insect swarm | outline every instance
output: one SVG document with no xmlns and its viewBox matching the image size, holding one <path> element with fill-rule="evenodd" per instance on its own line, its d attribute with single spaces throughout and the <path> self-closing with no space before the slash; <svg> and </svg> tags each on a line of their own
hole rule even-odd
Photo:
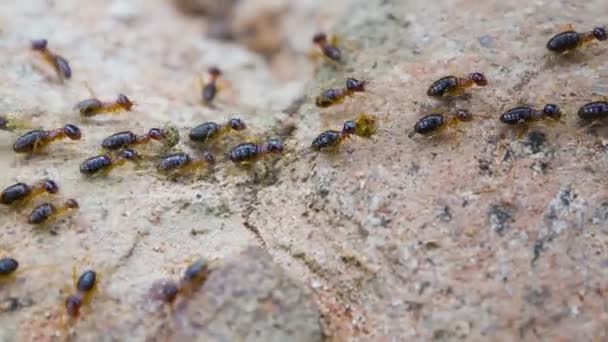
<svg viewBox="0 0 608 342">
<path fill-rule="evenodd" d="M 67 199 L 64 203 L 60 205 L 56 205 L 51 203 L 45 203 L 41 204 L 35 208 L 33 210 L 29 216 L 28 223 L 32 225 L 39 225 L 55 221 L 64 215 L 79 208 L 79 205 L 77 201 L 73 199 Z"/>
<path fill-rule="evenodd" d="M 52 52 L 48 48 L 48 41 L 45 39 L 40 39 L 38 40 L 33 40 L 31 43 L 31 49 L 39 53 L 42 57 L 45 62 L 52 66 L 61 82 L 65 79 L 70 79 L 72 75 L 72 72 L 68 62 L 65 58 Z"/>
<path fill-rule="evenodd" d="M 33 185 L 29 185 L 20 182 L 7 187 L 0 195 L 0 203 L 7 205 L 23 205 L 44 193 L 55 194 L 59 191 L 58 185 L 53 181 L 49 179 L 44 179 Z"/>
<path fill-rule="evenodd" d="M 459 109 L 452 113 L 443 114 L 439 113 L 431 113 L 419 119 L 414 126 L 414 132 L 423 135 L 433 135 L 441 132 L 450 127 L 453 127 L 462 122 L 467 122 L 473 119 L 471 113 L 463 109 Z"/>
<path fill-rule="evenodd" d="M 127 96 L 123 94 L 119 94 L 115 101 L 104 102 L 95 98 L 86 99 L 76 104 L 74 108 L 76 110 L 84 117 L 90 117 L 95 116 L 102 113 L 119 113 L 125 111 L 130 111 L 135 104 Z"/>
<path fill-rule="evenodd" d="M 237 132 L 245 130 L 247 127 L 245 123 L 241 119 L 237 118 L 231 118 L 227 123 L 220 124 L 213 122 L 207 122 L 199 125 L 191 129 L 189 133 L 189 137 L 191 141 L 199 142 L 204 143 L 210 143 L 216 141 L 230 132 Z"/>
<path fill-rule="evenodd" d="M 476 85 L 482 87 L 486 86 L 488 82 L 484 74 L 479 72 L 475 72 L 462 77 L 452 76 L 445 76 L 434 82 L 430 86 L 427 91 L 427 95 L 432 97 L 455 96 L 463 95 L 465 89 Z"/>
<path fill-rule="evenodd" d="M 80 129 L 74 125 L 68 124 L 61 128 L 50 130 L 33 130 L 17 138 L 13 146 L 13 150 L 17 153 L 25 153 L 36 152 L 46 147 L 46 146 L 54 141 L 66 138 L 73 140 L 80 140 L 82 135 Z"/>
<path fill-rule="evenodd" d="M 360 92 L 364 92 L 367 82 L 358 80 L 354 78 L 347 78 L 345 87 L 341 89 L 335 88 L 324 90 L 321 94 L 316 97 L 315 102 L 316 106 L 322 108 L 326 108 L 338 104 L 342 103 L 346 97 L 353 96 L 354 93 Z"/>
<path fill-rule="evenodd" d="M 601 27 L 597 27 L 588 32 L 579 33 L 571 29 L 560 33 L 554 36 L 547 42 L 546 47 L 549 51 L 560 54 L 566 54 L 580 47 L 585 44 L 595 41 L 604 41 L 608 39 L 608 35 L 605 28 Z"/>
<path fill-rule="evenodd" d="M 137 153 L 131 149 L 126 149 L 119 152 L 117 155 L 107 154 L 98 155 L 87 159 L 80 164 L 80 171 L 83 175 L 90 176 L 99 175 L 97 174 L 107 175 L 116 167 L 124 165 L 128 161 L 135 161 L 138 157 Z"/>
</svg>

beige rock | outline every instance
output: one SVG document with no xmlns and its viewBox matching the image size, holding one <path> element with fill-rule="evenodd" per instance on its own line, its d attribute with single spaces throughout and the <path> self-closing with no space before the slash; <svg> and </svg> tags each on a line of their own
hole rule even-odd
<svg viewBox="0 0 608 342">
<path fill-rule="evenodd" d="M 241 0 L 223 0 L 219 1 L 215 0 L 171 0 L 176 7 L 185 14 L 194 15 L 203 15 L 215 17 L 225 17 L 229 16 L 235 5 Z"/>
<path fill-rule="evenodd" d="M 301 286 L 286 276 L 284 272 L 274 264 L 270 255 L 260 247 L 252 247 L 212 271 L 207 281 L 195 295 L 178 304 L 174 315 L 176 324 L 174 339 L 197 341 L 222 340 L 229 341 L 239 340 L 252 341 L 322 341 L 322 335 L 319 314 L 313 303 L 309 291 L 303 290 Z"/>
</svg>

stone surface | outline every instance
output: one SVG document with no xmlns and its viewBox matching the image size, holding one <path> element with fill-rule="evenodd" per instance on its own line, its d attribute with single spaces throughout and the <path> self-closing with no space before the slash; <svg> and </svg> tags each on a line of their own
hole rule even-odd
<svg viewBox="0 0 608 342">
<path fill-rule="evenodd" d="M 175 332 L 192 333 L 196 320 L 221 311 L 187 306 L 175 312 L 150 300 L 148 291 L 156 279 L 177 278 L 190 259 L 201 257 L 230 265 L 196 295 L 212 307 L 249 305 L 253 312 L 264 306 L 251 300 L 275 285 L 257 282 L 258 274 L 243 274 L 243 280 L 252 277 L 244 301 L 211 301 L 210 294 L 223 294 L 222 284 L 241 285 L 228 270 L 242 270 L 269 262 L 240 264 L 234 256 L 253 244 L 265 249 L 290 277 L 310 288 L 322 321 L 323 337 L 334 341 L 446 340 L 607 340 L 608 213 L 606 125 L 583 131 L 575 113 L 581 104 L 608 95 L 608 71 L 605 61 L 608 43 L 591 44 L 570 58 L 549 58 L 544 45 L 563 24 L 574 23 L 581 32 L 601 23 L 597 13 L 608 13 L 606 1 L 478 1 L 358 0 L 331 2 L 287 2 L 285 13 L 264 5 L 272 2 L 239 1 L 256 13 L 281 12 L 277 22 L 285 47 L 272 46 L 273 58 L 263 57 L 238 44 L 204 38 L 209 18 L 178 15 L 169 1 L 89 1 L 85 7 L 76 1 L 25 0 L 0 7 L 3 88 L 0 113 L 12 112 L 35 126 L 58 127 L 70 121 L 82 125 L 83 140 L 52 145 L 47 153 L 30 158 L 16 157 L 9 149 L 17 133 L 0 132 L 0 167 L 5 173 L 2 185 L 53 176 L 62 187 L 61 196 L 76 197 L 82 205 L 79 214 L 44 231 L 28 227 L 20 213 L 3 209 L 0 224 L 0 256 L 13 255 L 23 267 L 14 278 L 0 283 L 0 338 L 7 340 L 53 340 L 71 335 L 78 340 L 168 340 Z M 126 128 L 139 131 L 171 121 L 185 133 L 188 128 L 208 120 L 223 120 L 239 112 L 254 135 L 266 136 L 279 120 L 297 127 L 283 159 L 263 163 L 253 172 L 243 172 L 223 163 L 212 176 L 172 182 L 156 175 L 152 165 L 117 170 L 108 179 L 83 180 L 77 172 L 80 161 L 98 151 L 103 137 Z M 321 130 L 337 127 L 363 110 L 378 115 L 381 130 L 373 139 L 349 139 L 335 155 L 301 153 Z M 92 267 L 100 271 L 100 292 L 76 322 L 64 322 L 62 302 L 71 285 L 73 268 Z M 496 118 L 505 110 L 523 103 L 541 106 L 549 102 L 560 104 L 565 113 L 564 124 L 537 123 L 523 136 L 502 126 Z M 128 94 L 138 103 L 133 113 L 84 123 L 71 109 L 76 102 L 90 96 L 87 83 L 101 99 L 114 98 L 119 91 Z M 491 84 L 467 91 L 472 95 L 446 104 L 426 97 L 427 85 L 443 75 L 484 71 Z M 432 110 L 460 108 L 468 108 L 477 118 L 432 139 L 411 135 L 415 120 Z M 52 72 L 27 50 L 28 40 L 46 36 L 52 48 L 70 60 L 75 76 L 63 86 L 54 81 Z M 321 30 L 339 34 L 346 62 L 340 66 L 307 60 L 312 33 Z M 219 95 L 216 110 L 200 106 L 195 77 L 211 65 L 220 65 L 230 86 Z M 324 111 L 314 107 L 314 97 L 323 89 L 340 86 L 349 75 L 369 81 L 368 90 Z M 310 333 L 317 339 L 319 331 L 312 324 L 315 308 L 304 307 Z M 260 337 L 271 332 L 282 338 L 287 330 L 260 328 Z M 243 316 L 258 327 L 268 327 L 269 320 Z M 214 321 L 214 327 L 225 327 L 233 318 Z M 195 154 L 199 151 L 183 143 L 178 148 Z"/>
<path fill-rule="evenodd" d="M 220 18 L 224 18 L 230 16 L 232 12 L 239 1 L 237 0 L 225 0 L 221 1 L 209 0 L 173 0 L 174 6 L 185 14 L 194 15 L 202 15 Z"/>
<path fill-rule="evenodd" d="M 321 341 L 322 337 L 319 313 L 312 302 L 311 294 L 302 290 L 301 286 L 286 276 L 284 271 L 275 265 L 270 255 L 260 247 L 250 247 L 239 256 L 228 261 L 226 265 L 214 269 L 205 284 L 194 296 L 176 304 L 174 340 L 205 341 L 213 340 L 220 341 Z"/>
</svg>

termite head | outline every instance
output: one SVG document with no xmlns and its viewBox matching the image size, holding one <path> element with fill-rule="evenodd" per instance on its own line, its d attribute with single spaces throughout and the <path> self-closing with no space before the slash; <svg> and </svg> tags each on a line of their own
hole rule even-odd
<svg viewBox="0 0 608 342">
<path fill-rule="evenodd" d="M 74 199 L 70 199 L 66 200 L 64 205 L 68 208 L 73 209 L 78 209 L 79 207 L 79 206 L 78 202 Z"/>
<path fill-rule="evenodd" d="M 486 78 L 483 74 L 479 72 L 475 72 L 475 73 L 470 74 L 470 78 L 476 85 L 481 86 L 485 86 L 489 83 L 488 82 Z"/>
<path fill-rule="evenodd" d="M 354 92 L 364 92 L 365 90 L 366 81 L 360 81 L 354 78 L 347 78 L 346 82 L 346 86 L 347 90 Z"/>
<path fill-rule="evenodd" d="M 206 151 L 205 151 L 203 156 L 203 160 L 209 164 L 214 164 L 216 162 L 216 158 L 210 153 Z"/>
<path fill-rule="evenodd" d="M 46 49 L 48 44 L 48 43 L 46 39 L 39 39 L 35 40 L 32 40 L 31 43 L 31 48 L 36 51 L 41 51 Z"/>
<path fill-rule="evenodd" d="M 66 298 L 65 304 L 66 310 L 69 316 L 73 317 L 77 317 L 79 314 L 80 307 L 82 306 L 82 296 L 78 294 L 73 294 Z"/>
<path fill-rule="evenodd" d="M 229 125 L 232 130 L 239 131 L 243 130 L 247 128 L 245 123 L 239 118 L 233 118 L 229 120 Z"/>
<path fill-rule="evenodd" d="M 126 110 L 129 111 L 132 107 L 134 104 L 127 96 L 123 94 L 119 94 L 116 100 L 117 105 L 118 104 Z"/>
<path fill-rule="evenodd" d="M 347 134 L 354 134 L 356 130 L 357 127 L 355 121 L 351 120 L 347 121 L 346 121 L 343 126 L 342 133 Z"/>
<path fill-rule="evenodd" d="M 179 290 L 178 284 L 171 280 L 162 280 L 154 283 L 150 290 L 150 294 L 153 299 L 168 303 L 172 303 L 176 298 L 178 294 Z"/>
<path fill-rule="evenodd" d="M 283 152 L 284 148 L 284 146 L 283 142 L 279 139 L 270 139 L 265 142 L 265 150 L 271 153 L 275 153 L 279 154 Z"/>
<path fill-rule="evenodd" d="M 56 194 L 59 190 L 59 188 L 55 181 L 49 179 L 45 179 L 44 181 L 43 179 L 43 185 L 46 192 L 50 194 Z"/>
<path fill-rule="evenodd" d="M 148 135 L 151 139 L 159 141 L 160 140 L 164 139 L 165 135 L 164 133 L 161 129 L 157 128 L 153 128 L 149 130 Z"/>
<path fill-rule="evenodd" d="M 600 27 L 596 27 L 595 29 L 594 27 L 593 33 L 594 37 L 599 41 L 604 41 L 608 39 L 608 36 L 605 28 Z"/>
<path fill-rule="evenodd" d="M 556 120 L 559 120 L 562 114 L 560 109 L 557 105 L 553 104 L 547 104 L 543 109 L 543 114 L 546 116 Z"/>
<path fill-rule="evenodd" d="M 138 158 L 138 156 L 136 152 L 134 150 L 130 149 L 126 149 L 121 152 L 121 156 L 125 159 L 130 160 L 134 160 Z"/>
<path fill-rule="evenodd" d="M 63 127 L 63 131 L 67 137 L 68 136 L 71 140 L 79 140 L 81 137 L 81 133 L 80 129 L 76 126 L 71 124 L 68 124 Z"/>
<path fill-rule="evenodd" d="M 470 121 L 473 119 L 472 115 L 468 110 L 462 109 L 458 109 L 454 114 L 456 118 L 460 121 L 465 122 Z"/>
<path fill-rule="evenodd" d="M 327 41 L 327 36 L 326 34 L 321 32 L 314 35 L 312 40 L 314 44 L 322 45 L 326 43 Z"/>
<path fill-rule="evenodd" d="M 221 70 L 217 67 L 213 66 L 215 67 L 210 67 L 208 70 L 209 75 L 211 76 L 212 80 L 214 80 L 221 76 L 222 74 Z"/>
</svg>

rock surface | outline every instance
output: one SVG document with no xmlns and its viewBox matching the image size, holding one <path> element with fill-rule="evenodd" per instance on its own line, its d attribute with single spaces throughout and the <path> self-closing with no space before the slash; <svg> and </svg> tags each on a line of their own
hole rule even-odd
<svg viewBox="0 0 608 342">
<path fill-rule="evenodd" d="M 321 2 L 276 2 L 278 7 L 263 7 L 272 1 L 260 1 L 260 13 L 281 13 L 277 23 L 289 48 L 270 44 L 273 58 L 263 57 L 240 45 L 202 38 L 209 19 L 179 15 L 168 1 L 89 1 L 85 7 L 76 1 L 25 0 L 0 8 L 3 86 L 0 113 L 13 113 L 36 126 L 58 127 L 70 121 L 82 125 L 83 140 L 52 145 L 45 154 L 29 157 L 16 156 L 9 150 L 16 133 L 0 132 L 0 166 L 5 173 L 2 185 L 52 176 L 61 186 L 61 196 L 78 198 L 82 206 L 78 215 L 44 230 L 30 228 L 19 213 L 1 208 L 0 256 L 11 255 L 23 265 L 14 278 L 0 281 L 0 340 L 53 340 L 71 335 L 78 340 L 166 340 L 180 333 L 200 332 L 195 323 L 219 312 L 222 304 L 234 309 L 246 306 L 253 312 L 291 312 L 301 319 L 281 321 L 280 329 L 254 313 L 243 317 L 271 340 L 283 338 L 293 324 L 306 324 L 301 339 L 358 340 L 608 340 L 607 288 L 608 256 L 607 125 L 584 130 L 575 113 L 582 104 L 608 95 L 607 43 L 591 44 L 570 58 L 548 58 L 544 43 L 566 23 L 574 23 L 581 32 L 601 23 L 597 13 L 608 13 L 606 1 L 475 1 L 361 0 Z M 291 121 L 297 128 L 284 158 L 264 162 L 251 173 L 223 165 L 211 176 L 172 182 L 156 175 L 151 165 L 118 169 L 105 179 L 87 180 L 78 175 L 78 163 L 98 150 L 103 137 L 124 129 L 140 131 L 171 121 L 184 133 L 197 123 L 228 118 L 239 112 L 254 135 L 268 136 L 278 121 Z M 227 268 L 210 278 L 196 298 L 214 310 L 190 306 L 174 312 L 151 301 L 147 293 L 155 279 L 177 278 L 188 261 L 198 257 L 226 262 Z M 378 115 L 381 129 L 373 139 L 350 139 L 333 155 L 300 153 L 321 130 L 336 129 L 363 110 Z M 302 304 L 303 316 L 296 310 L 283 311 L 253 299 L 283 284 L 294 297 L 279 295 L 288 309 L 306 301 L 297 286 L 274 282 L 280 271 L 245 271 L 271 262 L 262 254 L 257 263 L 233 257 L 253 244 L 265 249 L 289 276 L 311 288 L 317 309 Z M 523 103 L 539 106 L 557 102 L 566 113 L 563 125 L 539 122 L 520 138 L 496 119 L 503 111 Z M 72 267 L 100 270 L 100 292 L 76 322 L 65 322 L 62 303 L 72 284 Z M 121 91 L 138 102 L 133 113 L 83 123 L 71 107 L 88 96 L 87 83 L 101 99 L 114 98 Z M 439 76 L 484 71 L 490 86 L 468 90 L 471 95 L 448 103 L 427 98 L 426 87 Z M 416 120 L 431 110 L 468 108 L 477 119 L 430 139 L 411 135 Z M 52 48 L 70 60 L 75 76 L 63 86 L 57 83 L 48 67 L 27 50 L 28 40 L 46 36 Z M 343 65 L 307 62 L 312 32 L 331 29 L 340 36 L 346 60 Z M 201 106 L 195 77 L 212 64 L 222 68 L 231 87 L 220 93 L 215 110 Z M 341 86 L 348 75 L 368 80 L 368 90 L 324 111 L 314 107 L 314 98 L 322 89 Z M 250 292 L 240 300 L 218 300 L 228 284 Z M 212 323 L 214 327 L 227 327 L 234 319 L 228 316 Z M 321 311 L 323 337 L 317 329 L 315 310 Z M 198 150 L 182 143 L 177 148 L 198 155 Z M 242 1 L 234 6 L 254 6 L 255 1 Z"/>
<path fill-rule="evenodd" d="M 178 302 L 175 315 L 176 327 L 173 340 L 224 341 L 322 341 L 322 336 L 319 312 L 313 304 L 311 294 L 303 291 L 301 287 L 285 275 L 284 271 L 275 265 L 270 255 L 260 247 L 251 247 L 225 265 L 213 270 L 203 287 L 193 296 L 182 303 Z"/>
</svg>

